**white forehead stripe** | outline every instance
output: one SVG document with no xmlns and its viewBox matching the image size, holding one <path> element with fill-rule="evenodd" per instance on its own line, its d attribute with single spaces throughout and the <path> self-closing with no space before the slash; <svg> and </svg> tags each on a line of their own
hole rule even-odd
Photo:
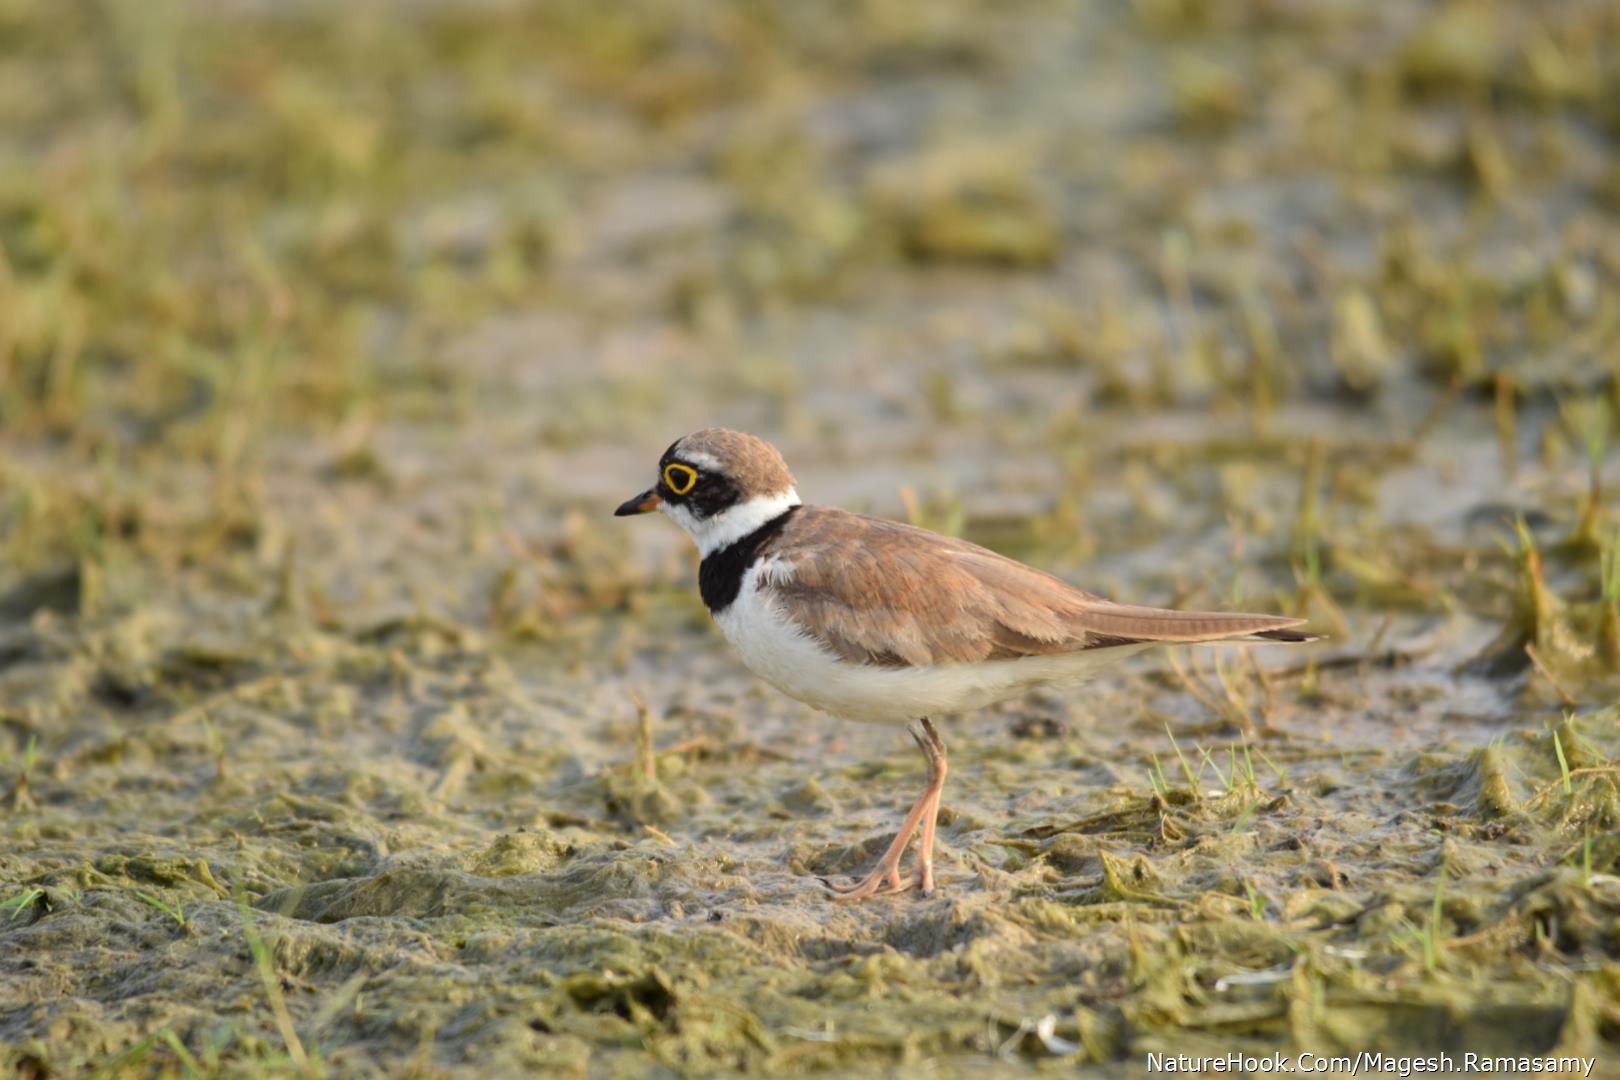
<svg viewBox="0 0 1620 1080">
<path fill-rule="evenodd" d="M 702 450 L 688 450 L 678 447 L 677 455 L 680 459 L 707 471 L 716 472 L 722 471 L 720 460 Z"/>
</svg>

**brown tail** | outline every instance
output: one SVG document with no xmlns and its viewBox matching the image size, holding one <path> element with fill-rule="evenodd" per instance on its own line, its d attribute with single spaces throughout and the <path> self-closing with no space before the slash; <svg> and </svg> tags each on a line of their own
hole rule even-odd
<svg viewBox="0 0 1620 1080">
<path fill-rule="evenodd" d="M 1251 640 L 1294 643 L 1315 640 L 1321 635 L 1297 629 L 1305 620 L 1286 616 L 1242 613 L 1188 612 L 1100 602 L 1084 612 L 1081 621 L 1085 629 L 1094 634 L 1123 640 L 1174 643 L 1190 643 Z"/>
</svg>

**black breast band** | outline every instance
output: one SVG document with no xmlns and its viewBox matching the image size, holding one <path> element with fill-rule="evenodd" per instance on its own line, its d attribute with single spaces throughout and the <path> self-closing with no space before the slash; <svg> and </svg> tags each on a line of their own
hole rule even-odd
<svg viewBox="0 0 1620 1080">
<path fill-rule="evenodd" d="M 719 614 L 735 600 L 740 591 L 745 574 L 756 560 L 759 548 L 780 533 L 799 506 L 793 506 L 745 536 L 703 558 L 699 571 L 700 595 L 712 614 Z"/>
</svg>

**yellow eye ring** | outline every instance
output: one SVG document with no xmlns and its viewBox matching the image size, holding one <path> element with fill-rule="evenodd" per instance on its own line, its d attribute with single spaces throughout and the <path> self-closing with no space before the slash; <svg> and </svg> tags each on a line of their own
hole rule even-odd
<svg viewBox="0 0 1620 1080">
<path fill-rule="evenodd" d="M 691 491 L 697 480 L 697 471 L 687 465 L 676 463 L 671 463 L 665 467 L 663 475 L 665 483 L 672 492 L 677 495 L 684 495 Z"/>
</svg>

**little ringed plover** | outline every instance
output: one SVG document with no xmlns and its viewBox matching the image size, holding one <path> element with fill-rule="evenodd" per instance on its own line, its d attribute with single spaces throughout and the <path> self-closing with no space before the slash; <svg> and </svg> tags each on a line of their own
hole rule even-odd
<svg viewBox="0 0 1620 1080">
<path fill-rule="evenodd" d="M 1043 686 L 1076 684 L 1124 658 L 1155 646 L 1207 642 L 1305 642 L 1317 636 L 1295 628 L 1304 620 L 1278 615 L 1179 611 L 1113 603 L 1041 571 L 963 540 L 830 507 L 802 504 L 786 462 L 773 446 L 750 434 L 713 427 L 672 443 L 659 460 L 657 483 L 617 508 L 619 517 L 661 510 L 694 539 L 702 557 L 698 580 L 703 601 L 748 668 L 788 696 L 837 716 L 868 722 L 906 723 L 928 762 L 928 781 L 876 868 L 852 886 L 828 886 L 848 899 L 934 887 L 932 848 L 947 763 L 945 746 L 929 716 L 972 710 Z M 919 872 L 903 879 L 901 855 L 920 826 Z"/>
</svg>

